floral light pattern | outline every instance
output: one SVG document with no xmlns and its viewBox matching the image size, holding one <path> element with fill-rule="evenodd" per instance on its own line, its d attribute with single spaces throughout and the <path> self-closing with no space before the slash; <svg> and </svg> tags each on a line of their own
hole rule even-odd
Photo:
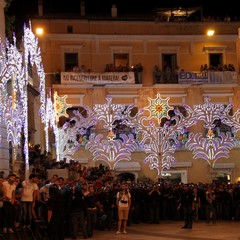
<svg viewBox="0 0 240 240">
<path fill-rule="evenodd" d="M 67 108 L 71 108 L 72 106 L 71 104 L 67 104 L 66 99 L 67 99 L 67 95 L 61 96 L 63 97 L 59 96 L 58 95 L 56 91 L 55 90 L 54 97 L 54 105 L 56 116 L 56 120 L 58 123 L 59 118 L 62 116 L 68 117 L 67 111 L 66 113 Z"/>
<path fill-rule="evenodd" d="M 168 112 L 171 110 L 173 110 L 173 108 L 169 106 L 168 102 L 170 98 L 163 99 L 161 98 L 159 93 L 158 93 L 156 98 L 154 99 L 148 98 L 149 102 L 150 102 L 149 106 L 144 108 L 144 109 L 149 111 L 150 113 L 149 119 L 154 118 L 154 117 L 157 118 L 159 123 L 160 123 L 162 118 L 168 118 L 169 120 Z"/>
</svg>

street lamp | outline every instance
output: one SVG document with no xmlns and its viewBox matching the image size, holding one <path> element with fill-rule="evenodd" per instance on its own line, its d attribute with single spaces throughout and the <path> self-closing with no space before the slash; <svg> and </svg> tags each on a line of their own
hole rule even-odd
<svg viewBox="0 0 240 240">
<path fill-rule="evenodd" d="M 207 32 L 207 36 L 213 36 L 215 32 L 213 29 L 209 29 Z"/>
<path fill-rule="evenodd" d="M 36 27 L 36 35 L 40 36 L 43 35 L 44 31 L 42 27 L 38 27 L 37 29 Z"/>
</svg>

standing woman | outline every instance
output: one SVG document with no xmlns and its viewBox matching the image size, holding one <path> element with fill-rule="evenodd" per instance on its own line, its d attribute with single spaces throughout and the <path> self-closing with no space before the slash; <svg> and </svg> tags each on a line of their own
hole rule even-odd
<svg viewBox="0 0 240 240">
<path fill-rule="evenodd" d="M 129 191 L 127 189 L 127 185 L 124 183 L 122 183 L 121 187 L 121 191 L 118 192 L 116 198 L 116 204 L 118 208 L 118 229 L 116 233 L 116 234 L 120 234 L 122 225 L 123 225 L 123 233 L 125 234 L 127 233 L 126 228 L 129 212 L 129 211 L 131 204 L 131 195 Z"/>
</svg>

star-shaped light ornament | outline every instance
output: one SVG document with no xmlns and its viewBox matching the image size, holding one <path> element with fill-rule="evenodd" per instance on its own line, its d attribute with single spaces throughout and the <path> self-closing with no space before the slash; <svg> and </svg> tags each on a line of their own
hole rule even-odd
<svg viewBox="0 0 240 240">
<path fill-rule="evenodd" d="M 54 105 L 56 120 L 58 122 L 60 117 L 62 116 L 69 117 L 66 111 L 67 109 L 72 107 L 72 105 L 71 104 L 67 104 L 66 99 L 67 99 L 67 95 L 61 96 L 63 97 L 59 96 L 58 95 L 56 91 L 54 93 Z"/>
<path fill-rule="evenodd" d="M 173 110 L 173 108 L 169 106 L 168 102 L 170 98 L 168 96 L 166 99 L 162 99 L 159 93 L 158 93 L 156 98 L 155 99 L 151 99 L 150 96 L 148 99 L 150 103 L 150 105 L 149 106 L 144 108 L 144 109 L 149 111 L 150 113 L 149 119 L 154 118 L 154 117 L 158 119 L 158 123 L 160 124 L 161 123 L 161 119 L 164 118 L 170 119 L 168 112 L 171 110 Z"/>
</svg>

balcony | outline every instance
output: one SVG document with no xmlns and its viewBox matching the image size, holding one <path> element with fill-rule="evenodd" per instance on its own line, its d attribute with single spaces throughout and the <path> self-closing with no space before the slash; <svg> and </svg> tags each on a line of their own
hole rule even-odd
<svg viewBox="0 0 240 240">
<path fill-rule="evenodd" d="M 179 72 L 178 77 L 178 83 L 210 83 L 212 84 L 217 83 L 215 84 L 224 83 L 226 84 L 231 83 L 237 83 L 237 72 L 235 71 L 205 71 L 201 72 Z"/>
<path fill-rule="evenodd" d="M 153 84 L 187 84 L 207 84 L 205 83 L 214 84 L 233 84 L 238 82 L 237 80 L 238 76 L 236 71 L 215 71 L 193 72 L 184 72 L 182 71 L 177 74 L 175 72 L 171 72 L 167 73 L 163 72 L 153 76 Z M 139 83 L 135 77 L 134 72 L 106 72 L 102 73 L 88 72 L 61 72 L 61 75 L 55 76 L 53 80 L 54 84 L 72 85 L 77 84 L 91 84 L 95 85 L 118 84 L 135 84 Z"/>
</svg>

